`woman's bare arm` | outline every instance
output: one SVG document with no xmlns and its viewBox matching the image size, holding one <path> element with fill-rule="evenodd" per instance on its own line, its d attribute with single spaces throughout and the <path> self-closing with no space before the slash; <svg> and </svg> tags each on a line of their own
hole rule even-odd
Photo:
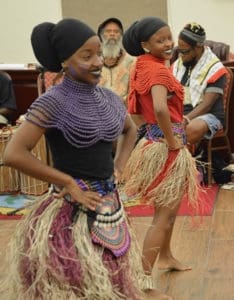
<svg viewBox="0 0 234 300">
<path fill-rule="evenodd" d="M 3 159 L 4 164 L 8 166 L 12 167 L 28 175 L 49 183 L 52 183 L 62 188 L 62 192 L 58 194 L 58 197 L 62 197 L 66 194 L 70 194 L 74 202 L 78 202 L 82 203 L 90 209 L 94 209 L 101 201 L 101 197 L 97 193 L 91 192 L 83 192 L 78 186 L 75 181 L 71 176 L 52 167 L 48 165 L 41 161 L 32 154 L 31 151 L 45 132 L 46 130 L 28 121 L 24 121 L 20 126 L 15 134 L 13 134 L 12 138 L 9 142 L 4 152 Z"/>
<path fill-rule="evenodd" d="M 136 141 L 136 134 L 137 130 L 136 126 L 133 121 L 129 115 L 127 115 L 123 132 L 121 136 L 119 138 L 117 142 L 117 146 L 115 156 L 115 173 L 116 177 L 122 176 L 121 175 L 121 174 L 133 149 Z"/>
<path fill-rule="evenodd" d="M 165 86 L 160 85 L 156 85 L 152 87 L 151 92 L 153 100 L 154 110 L 158 123 L 163 133 L 169 148 L 172 149 L 176 149 L 174 150 L 181 148 L 180 144 L 175 138 L 172 131 L 172 125 L 171 123 L 169 110 L 167 104 L 167 90 Z"/>
</svg>

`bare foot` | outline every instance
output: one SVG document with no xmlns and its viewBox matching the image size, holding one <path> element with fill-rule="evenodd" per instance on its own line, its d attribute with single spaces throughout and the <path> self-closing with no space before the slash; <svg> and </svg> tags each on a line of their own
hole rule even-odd
<svg viewBox="0 0 234 300">
<path fill-rule="evenodd" d="M 174 258 L 173 257 L 171 258 L 159 259 L 158 264 L 157 266 L 159 270 L 176 271 L 185 271 L 193 269 L 191 267 L 184 264 L 183 264 Z"/>
<path fill-rule="evenodd" d="M 146 290 L 145 293 L 145 298 L 143 299 L 147 300 L 151 300 L 149 299 L 156 300 L 173 300 L 173 298 L 172 297 L 165 294 L 164 294 L 158 290 L 157 289 L 154 289 L 150 290 Z"/>
</svg>

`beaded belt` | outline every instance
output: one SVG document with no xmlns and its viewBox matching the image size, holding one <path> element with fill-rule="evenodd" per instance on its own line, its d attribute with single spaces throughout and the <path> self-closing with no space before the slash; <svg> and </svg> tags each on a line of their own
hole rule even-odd
<svg viewBox="0 0 234 300">
<path fill-rule="evenodd" d="M 125 254 L 129 248 L 130 244 L 130 236 L 127 227 L 124 214 L 124 210 L 117 191 L 116 186 L 113 179 L 102 180 L 98 181 L 85 181 L 80 179 L 76 179 L 78 186 L 84 191 L 93 190 L 91 191 L 97 192 L 102 195 L 103 201 L 101 205 L 97 206 L 96 211 L 92 211 L 85 207 L 85 206 L 78 203 L 71 202 L 71 198 L 67 194 L 64 199 L 74 206 L 73 217 L 73 221 L 76 222 L 78 220 L 80 212 L 87 214 L 87 220 L 92 240 L 96 244 L 100 245 L 108 249 L 117 257 L 121 256 Z"/>
<path fill-rule="evenodd" d="M 149 140 L 158 141 L 160 141 L 159 137 L 160 138 L 164 138 L 164 135 L 162 131 L 158 125 L 156 124 L 143 124 L 138 130 L 138 141 L 143 137 Z M 184 145 L 186 144 L 186 137 L 183 125 L 180 123 L 172 123 L 172 130 L 174 135 L 181 140 Z"/>
<path fill-rule="evenodd" d="M 109 179 L 103 180 L 87 181 L 80 179 L 76 179 L 76 181 L 79 187 L 84 191 L 90 190 L 93 191 L 97 192 L 103 196 L 104 196 L 109 193 L 114 191 L 116 188 L 116 186 L 113 179 L 111 178 Z"/>
</svg>

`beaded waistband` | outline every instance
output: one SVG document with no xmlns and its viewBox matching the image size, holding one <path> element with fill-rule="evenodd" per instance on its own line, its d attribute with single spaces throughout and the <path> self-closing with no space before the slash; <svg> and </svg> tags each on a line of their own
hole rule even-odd
<svg viewBox="0 0 234 300">
<path fill-rule="evenodd" d="M 80 206 L 80 210 L 86 213 L 91 218 L 95 219 L 95 224 L 99 227 L 104 227 L 109 224 L 116 225 L 123 221 L 123 208 L 120 201 L 115 201 L 115 207 L 113 211 L 113 199 L 105 199 L 104 203 L 103 203 L 102 207 L 98 207 L 96 211 L 92 211 L 83 206 Z M 75 179 L 80 188 L 85 191 L 90 190 L 97 192 L 103 196 L 107 195 L 109 193 L 116 191 L 116 186 L 113 179 L 101 180 L 97 181 L 86 181 L 79 179 Z M 109 210 L 112 205 L 112 211 Z"/>
<path fill-rule="evenodd" d="M 104 180 L 96 180 L 92 181 L 80 179 L 76 179 L 76 181 L 79 187 L 84 191 L 90 190 L 96 192 L 97 192 L 103 196 L 104 196 L 107 194 L 116 190 L 116 186 L 112 177 L 108 179 Z"/>
<path fill-rule="evenodd" d="M 64 197 L 65 200 L 74 205 L 77 209 L 86 213 L 90 218 L 94 219 L 97 224 L 101 227 L 108 223 L 117 224 L 123 220 L 123 208 L 121 203 L 119 200 L 115 201 L 114 210 L 110 212 L 109 208 L 112 204 L 113 201 L 110 199 L 105 199 L 104 203 L 101 207 L 97 207 L 96 211 L 92 211 L 88 209 L 84 206 L 77 202 L 73 203 L 69 194 L 66 194 Z M 93 191 L 98 193 L 103 197 L 110 193 L 117 191 L 113 178 L 110 178 L 105 180 L 101 180 L 89 181 L 81 179 L 75 179 L 79 187 L 84 191 L 89 191 L 87 190 Z M 55 185 L 53 188 L 54 191 L 58 191 L 58 189 Z"/>
<path fill-rule="evenodd" d="M 68 195 L 65 196 L 66 201 L 70 202 L 73 206 L 72 218 L 74 223 L 76 223 L 81 213 L 85 213 L 87 216 L 87 223 L 93 243 L 94 243 L 108 249 L 117 257 L 124 255 L 130 247 L 130 237 L 125 219 L 124 210 L 117 191 L 113 178 L 105 180 L 85 181 L 87 180 L 76 179 L 78 186 L 84 191 L 91 190 L 97 192 L 103 196 L 102 203 L 96 207 L 96 211 L 92 211 L 83 205 L 77 202 L 76 203 L 72 202 Z"/>
<path fill-rule="evenodd" d="M 138 140 L 139 140 L 144 137 L 145 138 L 149 140 L 158 141 L 160 141 L 159 137 L 160 138 L 164 138 L 164 135 L 160 127 L 156 124 L 143 124 L 138 130 Z M 182 144 L 186 144 L 186 137 L 184 128 L 183 124 L 179 123 L 172 123 L 172 130 L 175 136 L 180 139 L 184 143 Z"/>
<path fill-rule="evenodd" d="M 88 191 L 88 190 L 99 193 L 102 196 L 108 195 L 107 194 L 115 191 L 116 189 L 116 185 L 114 182 L 113 178 L 108 178 L 110 179 L 102 180 L 92 180 L 75 179 L 75 180 L 80 188 L 84 191 Z M 57 192 L 61 189 L 55 185 L 54 184 L 52 190 L 56 192 Z M 68 193 L 65 197 L 65 201 L 66 200 L 71 203 L 71 199 Z"/>
</svg>

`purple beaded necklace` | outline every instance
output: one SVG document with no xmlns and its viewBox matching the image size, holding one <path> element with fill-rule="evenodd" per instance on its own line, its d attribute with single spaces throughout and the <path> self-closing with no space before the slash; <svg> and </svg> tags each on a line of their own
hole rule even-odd
<svg viewBox="0 0 234 300">
<path fill-rule="evenodd" d="M 43 128 L 55 128 L 61 130 L 69 143 L 79 148 L 84 147 L 88 147 L 101 140 L 110 142 L 116 139 L 121 133 L 123 129 L 126 116 L 126 110 L 120 98 L 110 90 L 93 85 L 75 81 L 65 75 L 63 82 L 53 87 L 47 92 L 34 101 L 27 112 L 26 119 Z"/>
</svg>

